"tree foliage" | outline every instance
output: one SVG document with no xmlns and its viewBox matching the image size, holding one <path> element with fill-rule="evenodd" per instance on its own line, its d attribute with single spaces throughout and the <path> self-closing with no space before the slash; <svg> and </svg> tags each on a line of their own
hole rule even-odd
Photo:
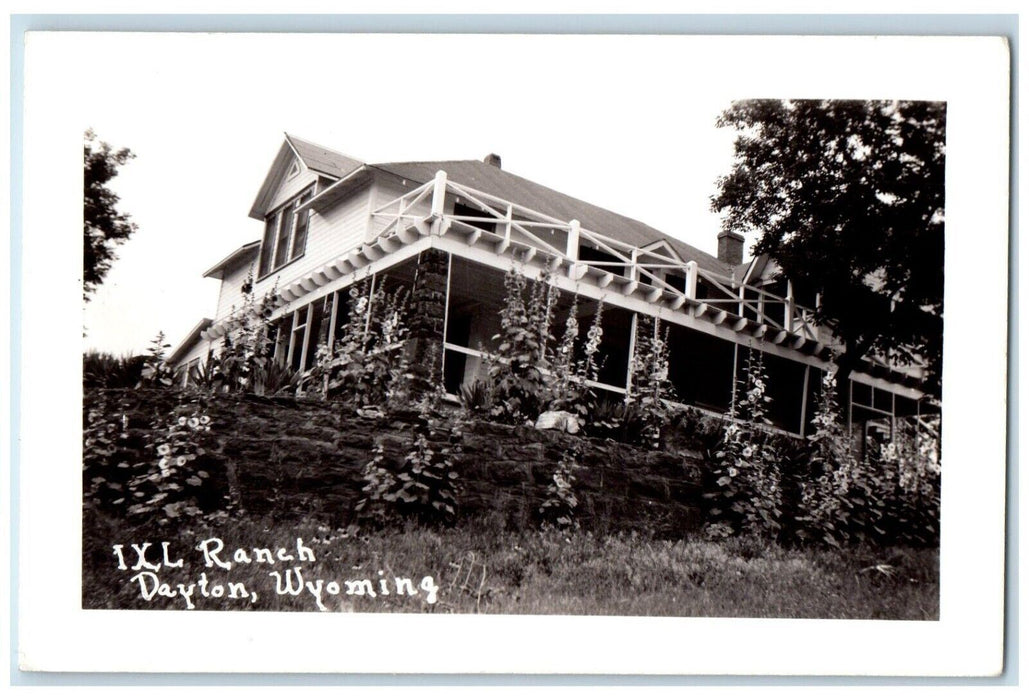
<svg viewBox="0 0 1029 700">
<path fill-rule="evenodd" d="M 128 215 L 118 210 L 119 197 L 107 185 L 118 173 L 119 168 L 135 156 L 128 148 L 116 150 L 105 142 L 99 141 L 93 130 L 86 130 L 84 138 L 84 230 L 83 289 L 84 299 L 88 300 L 97 287 L 101 284 L 115 258 L 115 247 L 129 238 L 137 228 Z"/>
<path fill-rule="evenodd" d="M 942 346 L 944 214 L 945 103 L 878 101 L 795 101 L 757 100 L 736 103 L 719 117 L 718 126 L 737 130 L 733 170 L 718 182 L 719 190 L 712 200 L 712 208 L 723 213 L 724 227 L 730 231 L 760 233 L 754 252 L 770 254 L 799 291 L 823 295 L 817 317 L 846 347 L 838 359 L 842 379 L 869 353 L 900 362 L 923 362 L 929 369 L 930 388 L 938 388 Z"/>
</svg>

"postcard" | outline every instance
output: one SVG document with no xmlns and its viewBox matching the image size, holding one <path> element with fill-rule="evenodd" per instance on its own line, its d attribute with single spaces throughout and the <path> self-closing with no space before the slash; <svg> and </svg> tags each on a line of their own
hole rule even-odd
<svg viewBox="0 0 1029 700">
<path fill-rule="evenodd" d="M 1003 39 L 984 37 L 751 37 L 663 35 L 40 33 L 26 35 L 20 291 L 19 654 L 23 670 L 67 671 L 988 676 L 1002 671 L 1005 529 L 1009 52 Z"/>
</svg>

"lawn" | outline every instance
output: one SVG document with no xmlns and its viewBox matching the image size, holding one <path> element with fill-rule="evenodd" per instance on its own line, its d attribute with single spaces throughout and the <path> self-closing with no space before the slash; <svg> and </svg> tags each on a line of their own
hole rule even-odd
<svg viewBox="0 0 1029 700">
<path fill-rule="evenodd" d="M 84 524 L 82 605 L 89 610 L 100 608 L 307 611 L 623 615 L 936 620 L 939 615 L 939 550 L 908 547 L 788 548 L 756 538 L 661 540 L 638 533 L 595 534 L 581 531 L 539 530 L 508 531 L 498 522 L 485 517 L 448 529 L 403 525 L 381 530 L 332 529 L 311 519 L 287 524 L 241 516 L 171 528 L 125 524 L 87 511 Z"/>
</svg>

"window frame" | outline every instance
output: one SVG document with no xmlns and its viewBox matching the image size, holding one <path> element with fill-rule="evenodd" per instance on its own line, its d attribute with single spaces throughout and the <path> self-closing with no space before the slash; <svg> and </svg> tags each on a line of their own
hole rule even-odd
<svg viewBox="0 0 1029 700">
<path fill-rule="evenodd" d="M 257 281 L 262 280 L 287 266 L 305 255 L 310 231 L 310 209 L 298 214 L 295 210 L 309 201 L 315 194 L 315 184 L 310 184 L 265 217 L 265 230 L 262 240 L 258 265 L 259 275 Z M 299 247 L 297 236 L 298 228 L 297 223 L 304 216 L 303 238 Z M 290 217 L 285 229 L 283 217 Z M 280 248 L 284 252 L 280 260 Z"/>
</svg>

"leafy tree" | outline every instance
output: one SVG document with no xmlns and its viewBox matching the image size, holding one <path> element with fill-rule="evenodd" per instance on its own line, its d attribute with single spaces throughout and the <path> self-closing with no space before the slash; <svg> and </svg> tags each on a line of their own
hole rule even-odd
<svg viewBox="0 0 1029 700">
<path fill-rule="evenodd" d="M 103 280 L 115 258 L 115 246 L 127 240 L 137 228 L 128 215 L 118 210 L 119 197 L 106 184 L 117 176 L 119 168 L 135 156 L 128 148 L 115 150 L 108 143 L 100 141 L 92 130 L 86 130 L 84 138 L 84 259 L 83 296 L 87 301 Z"/>
<path fill-rule="evenodd" d="M 845 347 L 837 359 L 842 380 L 869 354 L 904 362 L 923 362 L 929 370 L 928 388 L 938 390 L 942 348 L 944 213 L 945 103 L 880 101 L 795 101 L 757 100 L 734 103 L 718 120 L 718 126 L 737 130 L 733 170 L 720 181 L 711 208 L 722 213 L 726 230 L 760 233 L 754 253 L 769 253 L 798 288 L 823 295 L 815 319 L 832 331 Z"/>
</svg>

